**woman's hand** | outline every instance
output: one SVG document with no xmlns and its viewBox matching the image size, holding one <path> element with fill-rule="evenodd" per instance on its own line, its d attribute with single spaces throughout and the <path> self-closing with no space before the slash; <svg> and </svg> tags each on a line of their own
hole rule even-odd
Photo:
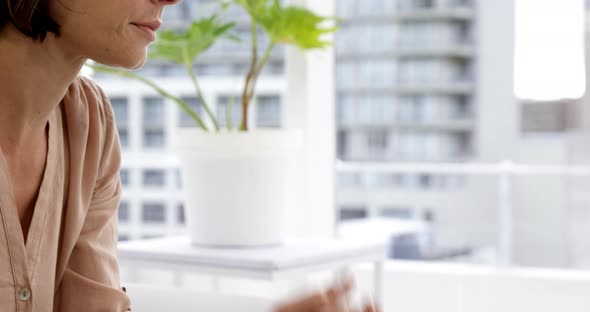
<svg viewBox="0 0 590 312">
<path fill-rule="evenodd" d="M 347 281 L 342 284 L 331 288 L 326 291 L 318 293 L 291 303 L 282 306 L 276 309 L 275 312 L 380 312 L 380 309 L 374 307 L 373 303 L 367 303 L 364 307 L 362 311 L 356 310 L 352 310 L 343 305 L 346 299 L 353 287 L 353 283 L 351 281 Z"/>
</svg>

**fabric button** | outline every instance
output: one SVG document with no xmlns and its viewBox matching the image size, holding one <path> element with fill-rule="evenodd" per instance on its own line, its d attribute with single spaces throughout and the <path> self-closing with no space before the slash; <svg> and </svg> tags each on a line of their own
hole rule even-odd
<svg viewBox="0 0 590 312">
<path fill-rule="evenodd" d="M 31 294 L 30 290 L 26 288 L 22 288 L 18 293 L 18 296 L 21 301 L 26 301 L 30 298 Z"/>
</svg>

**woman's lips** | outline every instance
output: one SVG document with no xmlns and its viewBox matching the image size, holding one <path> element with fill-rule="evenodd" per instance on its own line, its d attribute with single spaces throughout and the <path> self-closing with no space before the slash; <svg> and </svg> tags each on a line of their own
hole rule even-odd
<svg viewBox="0 0 590 312">
<path fill-rule="evenodd" d="M 138 29 L 143 32 L 150 41 L 155 41 L 156 37 L 156 31 L 149 27 L 150 26 L 135 24 L 131 24 Z"/>
</svg>

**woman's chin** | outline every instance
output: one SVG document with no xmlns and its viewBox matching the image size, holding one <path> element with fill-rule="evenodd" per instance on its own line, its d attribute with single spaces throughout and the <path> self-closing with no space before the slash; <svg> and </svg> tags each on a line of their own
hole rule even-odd
<svg viewBox="0 0 590 312">
<path fill-rule="evenodd" d="M 130 59 L 118 65 L 117 67 L 120 67 L 131 70 L 136 70 L 142 67 L 146 62 L 147 58 L 145 56 L 143 57 L 132 59 Z"/>
<path fill-rule="evenodd" d="M 128 55 L 125 57 L 113 59 L 114 58 L 102 60 L 96 59 L 97 62 L 111 67 L 122 68 L 130 70 L 135 70 L 140 68 L 146 63 L 147 59 L 147 54 L 145 53 L 135 55 Z"/>
</svg>

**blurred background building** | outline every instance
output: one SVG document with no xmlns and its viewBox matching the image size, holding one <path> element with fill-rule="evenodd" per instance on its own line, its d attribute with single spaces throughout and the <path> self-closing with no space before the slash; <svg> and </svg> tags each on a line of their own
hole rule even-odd
<svg viewBox="0 0 590 312">
<path fill-rule="evenodd" d="M 367 172 L 362 165 L 381 164 L 447 164 L 512 162 L 557 165 L 588 164 L 590 151 L 587 147 L 590 115 L 587 100 L 543 102 L 519 101 L 514 94 L 515 9 L 513 0 L 336 0 L 337 15 L 344 19 L 335 39 L 337 115 L 337 157 L 344 164 L 357 164 L 360 170 L 337 171 L 337 214 L 342 221 L 380 217 L 424 223 L 415 234 L 422 237 L 400 236 L 399 244 L 420 244 L 421 250 L 404 252 L 405 245 L 391 248 L 414 258 L 454 255 L 464 261 L 498 262 L 498 249 L 505 234 L 511 236 L 511 262 L 521 265 L 590 268 L 590 229 L 589 196 L 590 178 L 570 178 L 555 176 L 521 176 L 508 179 L 514 208 L 510 214 L 509 233 L 502 233 L 502 216 L 497 208 L 503 205 L 501 172 L 470 175 L 416 170 L 411 172 Z M 174 128 L 196 126 L 174 104 L 164 100 L 143 85 L 109 76 L 97 76 L 100 85 L 107 90 L 114 107 L 124 152 L 121 176 L 125 194 L 119 211 L 120 239 L 126 240 L 182 233 L 184 224 L 181 181 L 171 148 Z M 232 97 L 239 97 L 241 81 L 248 67 L 250 33 L 248 20 L 239 10 L 225 13 L 240 20 L 235 31 L 243 43 L 221 41 L 194 64 L 209 103 L 217 114 L 223 114 Z M 284 50 L 276 49 L 261 79 L 252 117 L 254 126 L 276 128 L 283 124 L 282 105 L 286 87 Z M 182 67 L 161 61 L 150 61 L 139 73 L 154 79 L 185 100 L 203 116 L 202 108 Z M 217 8 L 212 0 L 191 0 L 167 9 L 164 17 L 166 29 L 185 29 L 193 19 L 209 15 Z M 239 105 L 233 115 L 240 118 Z M 261 48 L 267 42 L 262 35 Z"/>
</svg>

